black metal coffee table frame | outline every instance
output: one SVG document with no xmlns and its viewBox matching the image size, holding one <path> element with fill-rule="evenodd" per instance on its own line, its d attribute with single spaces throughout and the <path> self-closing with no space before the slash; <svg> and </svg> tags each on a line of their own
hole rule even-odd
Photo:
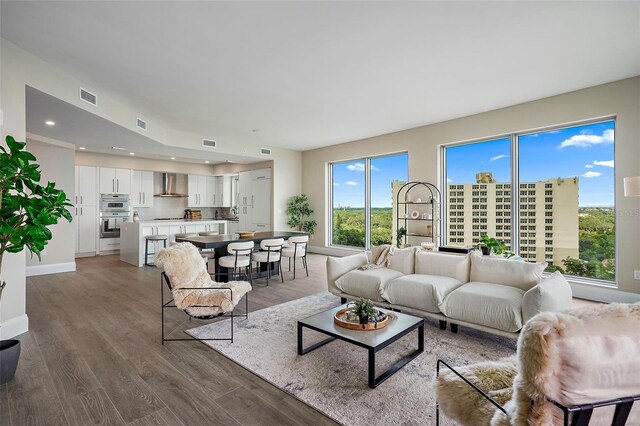
<svg viewBox="0 0 640 426">
<path fill-rule="evenodd" d="M 337 339 L 342 340 L 348 343 L 364 348 L 368 350 L 368 387 L 375 388 L 386 380 L 411 361 L 424 352 L 424 321 L 419 322 L 400 331 L 392 337 L 374 346 L 351 339 L 343 337 L 326 330 L 297 321 L 297 347 L 298 355 L 304 355 L 328 343 Z M 376 353 L 403 337 L 410 333 L 418 328 L 418 349 L 400 359 L 376 378 L 375 364 Z M 332 337 L 312 345 L 307 348 L 303 348 L 303 328 L 307 328 Z M 358 331 L 362 333 L 376 332 L 374 331 Z"/>
</svg>

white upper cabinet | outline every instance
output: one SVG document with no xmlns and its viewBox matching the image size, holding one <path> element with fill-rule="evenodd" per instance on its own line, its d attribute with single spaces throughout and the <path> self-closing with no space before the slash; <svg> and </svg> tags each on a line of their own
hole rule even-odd
<svg viewBox="0 0 640 426">
<path fill-rule="evenodd" d="M 97 205 L 97 171 L 96 167 L 90 166 L 76 166 L 76 172 L 75 176 L 76 182 L 76 192 L 75 205 L 81 205 L 93 206 Z"/>
<path fill-rule="evenodd" d="M 132 170 L 131 189 L 131 203 L 133 207 L 153 207 L 153 188 L 154 190 L 153 181 L 153 172 L 146 171 Z"/>
<path fill-rule="evenodd" d="M 238 188 L 239 223 L 241 230 L 271 230 L 271 169 L 257 170 L 239 173 Z"/>
<path fill-rule="evenodd" d="M 217 202 L 218 202 L 217 184 L 218 178 L 214 176 L 206 176 L 206 193 L 205 202 L 204 206 L 209 207 L 214 207 L 218 206 Z"/>
<path fill-rule="evenodd" d="M 232 207 L 232 176 L 224 176 L 219 178 L 219 188 L 218 193 L 221 200 L 221 207 Z"/>
<path fill-rule="evenodd" d="M 207 189 L 207 176 L 188 175 L 188 207 L 205 207 L 209 206 L 208 202 L 210 197 L 212 199 L 213 197 L 208 194 Z"/>
<path fill-rule="evenodd" d="M 131 194 L 131 169 L 107 168 L 100 167 L 99 172 L 99 193 L 114 194 Z"/>
</svg>

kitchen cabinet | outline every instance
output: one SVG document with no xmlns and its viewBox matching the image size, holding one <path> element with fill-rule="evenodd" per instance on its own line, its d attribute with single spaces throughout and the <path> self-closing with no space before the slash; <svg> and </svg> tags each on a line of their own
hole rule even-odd
<svg viewBox="0 0 640 426">
<path fill-rule="evenodd" d="M 240 230 L 251 230 L 266 231 L 271 229 L 271 169 L 261 169 L 259 170 L 249 171 L 240 173 L 238 182 L 239 204 L 239 226 Z"/>
<path fill-rule="evenodd" d="M 153 192 L 154 188 L 153 181 L 153 172 L 145 171 L 133 170 L 131 176 L 131 203 L 132 207 L 153 207 L 153 199 L 154 201 Z"/>
<path fill-rule="evenodd" d="M 76 254 L 95 254 L 97 250 L 97 234 L 98 230 L 97 223 L 97 206 L 93 205 L 77 205 L 75 209 L 76 237 Z"/>
<path fill-rule="evenodd" d="M 207 176 L 192 175 L 188 175 L 188 207 L 203 207 L 207 206 L 207 202 L 209 197 L 207 193 Z"/>
<path fill-rule="evenodd" d="M 104 194 L 131 194 L 131 169 L 107 168 L 101 167 L 99 170 L 99 193 Z"/>
<path fill-rule="evenodd" d="M 206 194 L 204 207 L 219 207 L 218 200 L 219 202 L 218 191 L 218 177 L 214 176 L 206 176 Z"/>
<path fill-rule="evenodd" d="M 240 229 L 239 222 L 237 221 L 228 221 L 228 233 L 232 234 L 233 233 L 238 233 Z"/>
<path fill-rule="evenodd" d="M 98 250 L 97 244 L 98 224 L 98 184 L 97 180 L 98 171 L 96 167 L 88 166 L 75 166 L 75 187 L 76 191 L 75 202 L 76 252 L 76 255 L 80 256 L 85 255 L 94 255 Z"/>
<path fill-rule="evenodd" d="M 90 206 L 97 206 L 97 196 L 98 192 L 97 187 L 97 171 L 96 167 L 88 166 L 76 166 L 75 181 L 76 195 L 75 200 L 75 204 L 80 204 Z"/>
<path fill-rule="evenodd" d="M 219 188 L 218 192 L 220 200 L 220 207 L 233 207 L 232 202 L 232 176 L 223 176 L 219 178 Z"/>
</svg>

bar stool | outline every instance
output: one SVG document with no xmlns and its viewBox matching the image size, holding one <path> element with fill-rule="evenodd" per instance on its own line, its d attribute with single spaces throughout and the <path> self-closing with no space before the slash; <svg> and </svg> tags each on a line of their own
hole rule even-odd
<svg viewBox="0 0 640 426">
<path fill-rule="evenodd" d="M 278 270 L 282 283 L 284 282 L 282 271 L 281 258 L 281 252 L 285 239 L 279 238 L 277 239 L 265 239 L 260 242 L 260 248 L 264 251 L 259 251 L 252 254 L 253 261 L 257 263 L 258 271 L 260 270 L 260 264 L 265 263 L 267 264 L 267 287 L 269 284 L 269 278 L 271 274 L 270 264 L 278 262 Z"/>
<path fill-rule="evenodd" d="M 239 277 L 241 268 L 245 268 L 245 271 L 249 277 L 249 281 L 253 284 L 252 277 L 252 255 L 255 245 L 253 241 L 246 242 L 235 242 L 227 245 L 227 251 L 229 254 L 218 259 L 218 266 L 233 270 L 231 273 L 221 274 L 229 276 L 234 275 Z"/>
<path fill-rule="evenodd" d="M 296 271 L 296 259 L 301 258 L 308 278 L 307 251 L 307 247 L 309 236 L 307 235 L 300 236 L 294 236 L 289 238 L 287 242 L 288 247 L 282 248 L 282 257 L 289 257 L 289 271 L 291 271 L 291 258 L 293 258 L 293 278 L 295 281 Z"/>
<path fill-rule="evenodd" d="M 149 235 L 145 236 L 145 260 L 144 265 L 149 266 L 155 266 L 155 264 L 149 264 L 148 261 L 148 256 L 151 254 L 151 255 L 155 255 L 155 251 L 152 253 L 149 253 L 149 243 L 150 241 L 154 243 L 160 241 L 164 242 L 163 243 L 165 249 L 167 245 L 168 236 L 166 235 Z"/>
</svg>

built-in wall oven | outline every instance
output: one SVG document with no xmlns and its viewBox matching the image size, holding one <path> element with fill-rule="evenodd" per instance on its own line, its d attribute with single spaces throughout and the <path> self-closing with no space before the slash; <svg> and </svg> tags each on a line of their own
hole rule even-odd
<svg viewBox="0 0 640 426">
<path fill-rule="evenodd" d="M 101 194 L 100 201 L 100 238 L 120 238 L 120 225 L 124 222 L 130 221 L 131 214 L 129 200 L 129 195 L 115 194 Z"/>
</svg>

